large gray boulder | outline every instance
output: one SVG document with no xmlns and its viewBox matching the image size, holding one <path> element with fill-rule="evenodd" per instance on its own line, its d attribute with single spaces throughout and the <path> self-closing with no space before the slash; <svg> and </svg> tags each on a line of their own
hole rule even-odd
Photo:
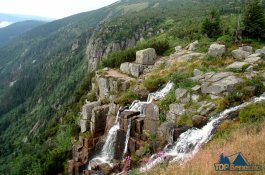
<svg viewBox="0 0 265 175">
<path fill-rule="evenodd" d="M 250 55 L 252 54 L 248 52 L 240 49 L 236 49 L 238 50 L 233 50 L 232 52 L 232 56 L 236 59 L 242 59 L 240 60 L 245 59 Z"/>
<path fill-rule="evenodd" d="M 177 88 L 175 92 L 176 98 L 176 100 L 181 102 L 182 103 L 186 103 L 190 102 L 190 93 L 185 89 L 178 88 L 178 90 Z"/>
<path fill-rule="evenodd" d="M 201 89 L 202 93 L 206 94 L 210 94 L 217 95 L 224 92 L 228 92 L 228 93 L 232 92 L 233 88 L 237 85 L 243 82 L 244 81 L 240 78 L 233 75 L 229 75 L 231 76 L 223 77 L 222 79 L 215 81 L 206 81 L 202 82 Z"/>
<path fill-rule="evenodd" d="M 213 57 L 222 57 L 226 50 L 226 49 L 225 45 L 217 44 L 213 44 L 209 47 L 208 51 L 208 55 L 212 56 Z"/>
<path fill-rule="evenodd" d="M 258 49 L 254 52 L 256 53 L 259 54 L 265 54 L 265 47 L 261 48 L 263 49 Z"/>
<path fill-rule="evenodd" d="M 126 63 L 122 63 L 120 67 L 120 71 L 123 73 L 134 76 L 134 77 L 138 77 L 143 73 L 145 68 L 147 68 L 147 66 L 145 65 L 135 63 L 131 63 L 125 62 Z"/>
<path fill-rule="evenodd" d="M 241 62 L 237 61 L 227 66 L 227 69 L 240 70 L 241 70 L 246 66 L 250 64 L 246 62 Z"/>
<path fill-rule="evenodd" d="M 185 105 L 183 104 L 179 104 L 175 103 L 177 104 L 170 104 L 170 107 L 169 105 L 170 111 L 169 112 L 178 116 L 183 115 L 186 113 Z"/>
<path fill-rule="evenodd" d="M 155 63 L 156 57 L 156 53 L 155 49 L 151 48 L 149 48 L 147 49 L 141 50 L 136 52 L 136 63 L 144 65 L 153 65 Z"/>
<path fill-rule="evenodd" d="M 192 53 L 183 54 L 183 55 L 178 57 L 177 60 L 179 62 L 188 62 L 195 58 L 202 58 L 206 55 L 201 53 L 192 52 Z"/>
<path fill-rule="evenodd" d="M 257 56 L 256 55 L 258 54 L 253 54 L 251 55 L 244 61 L 250 64 L 254 64 L 259 62 L 261 59 L 261 57 Z"/>
<path fill-rule="evenodd" d="M 253 47 L 251 46 L 243 46 L 238 49 L 251 53 L 253 53 Z"/>
</svg>

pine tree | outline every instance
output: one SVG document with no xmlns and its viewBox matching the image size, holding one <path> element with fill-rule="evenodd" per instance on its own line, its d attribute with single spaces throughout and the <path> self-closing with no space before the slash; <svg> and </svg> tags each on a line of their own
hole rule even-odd
<svg viewBox="0 0 265 175">
<path fill-rule="evenodd" d="M 220 19 L 220 15 L 219 13 L 216 9 L 212 9 L 210 13 L 210 17 L 208 18 L 207 16 L 203 22 L 202 27 L 202 32 L 205 34 L 210 38 L 216 38 L 220 36 L 221 32 Z"/>
<path fill-rule="evenodd" d="M 244 25 L 243 35 L 247 37 L 253 38 L 256 39 L 265 39 L 265 19 L 263 6 L 260 0 L 250 0 L 247 6 L 243 21 Z"/>
</svg>

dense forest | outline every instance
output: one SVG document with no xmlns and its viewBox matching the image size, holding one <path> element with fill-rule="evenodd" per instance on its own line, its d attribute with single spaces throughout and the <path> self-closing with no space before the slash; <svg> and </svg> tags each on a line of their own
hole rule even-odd
<svg viewBox="0 0 265 175">
<path fill-rule="evenodd" d="M 148 26 L 143 34 L 145 41 L 128 50 L 113 53 L 105 57 L 101 63 L 101 67 L 118 67 L 123 61 L 129 61 L 134 58 L 136 50 L 151 47 L 161 48 L 160 55 L 171 53 L 177 44 L 186 45 L 194 40 L 200 40 L 200 50 L 205 52 L 208 44 L 214 40 L 218 40 L 227 44 L 231 44 L 238 20 L 243 25 L 242 15 L 245 11 L 246 0 L 166 0 L 123 0 L 98 10 L 79 14 L 45 24 L 28 31 L 5 46 L 0 47 L 0 174 L 56 174 L 65 172 L 66 161 L 71 158 L 71 138 L 78 137 L 79 131 L 77 121 L 78 115 L 90 89 L 93 72 L 88 73 L 87 58 L 85 52 L 88 41 L 92 35 L 97 38 L 103 37 L 107 38 L 106 42 L 122 41 L 144 27 Z M 203 26 L 212 9 L 217 10 L 221 27 L 217 33 L 209 34 L 203 30 Z M 153 31 L 164 30 L 158 35 Z M 255 39 L 245 38 L 246 41 L 256 41 Z M 149 31 L 153 35 L 148 36 Z"/>
</svg>

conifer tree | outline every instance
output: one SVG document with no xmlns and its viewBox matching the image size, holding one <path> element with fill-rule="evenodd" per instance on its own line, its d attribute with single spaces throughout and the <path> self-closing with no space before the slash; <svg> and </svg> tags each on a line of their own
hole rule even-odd
<svg viewBox="0 0 265 175">
<path fill-rule="evenodd" d="M 220 36 L 221 32 L 220 20 L 220 16 L 219 12 L 215 9 L 212 9 L 210 13 L 210 16 L 205 18 L 204 22 L 203 20 L 202 28 L 202 32 L 208 36 L 210 38 L 216 38 Z"/>
<path fill-rule="evenodd" d="M 259 0 L 249 0 L 247 7 L 245 12 L 243 21 L 244 25 L 243 35 L 247 37 L 258 39 L 265 39 L 265 19 L 263 6 L 261 1 Z"/>
</svg>

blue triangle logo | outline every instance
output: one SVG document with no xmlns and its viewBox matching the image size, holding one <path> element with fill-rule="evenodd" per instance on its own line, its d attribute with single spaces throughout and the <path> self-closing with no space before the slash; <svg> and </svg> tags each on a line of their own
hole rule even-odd
<svg viewBox="0 0 265 175">
<path fill-rule="evenodd" d="M 247 161 L 241 153 L 238 153 L 237 157 L 236 158 L 233 163 L 235 166 L 247 166 L 248 164 L 248 162 Z"/>
</svg>

